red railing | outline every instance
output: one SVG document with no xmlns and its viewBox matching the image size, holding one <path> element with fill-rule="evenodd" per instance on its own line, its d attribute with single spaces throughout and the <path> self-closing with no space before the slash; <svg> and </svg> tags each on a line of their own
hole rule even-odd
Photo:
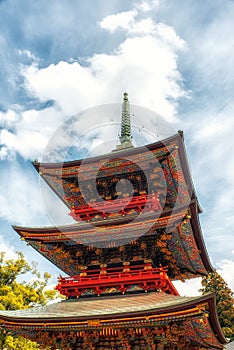
<svg viewBox="0 0 234 350">
<path fill-rule="evenodd" d="M 150 211 L 162 211 L 161 205 L 157 195 L 153 194 L 146 195 L 134 196 L 131 199 L 128 197 L 107 201 L 98 202 L 94 202 L 94 208 L 90 205 L 85 205 L 78 207 L 74 207 L 70 214 L 75 220 L 91 220 L 94 216 L 98 215 L 104 219 L 112 214 L 108 210 L 117 213 L 121 215 L 125 215 L 129 213 L 133 208 L 137 212 L 141 213 L 144 208 Z"/>
<path fill-rule="evenodd" d="M 97 270 L 93 270 L 89 271 L 85 270 L 78 276 L 66 277 L 59 277 L 58 284 L 56 288 L 60 293 L 68 297 L 78 297 L 87 290 L 92 290 L 95 294 L 99 295 L 106 292 L 107 288 L 114 288 L 118 291 L 124 293 L 132 286 L 138 286 L 146 292 L 152 290 L 161 290 L 169 294 L 178 295 L 177 291 L 168 277 L 165 268 L 154 268 L 149 264 L 145 264 L 137 267 L 128 265 L 118 268 L 104 268 Z"/>
</svg>

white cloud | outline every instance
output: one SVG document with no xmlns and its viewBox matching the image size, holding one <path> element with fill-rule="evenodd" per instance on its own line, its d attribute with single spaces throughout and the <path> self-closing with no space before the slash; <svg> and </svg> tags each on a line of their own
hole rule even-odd
<svg viewBox="0 0 234 350">
<path fill-rule="evenodd" d="M 176 34 L 175 29 L 163 23 L 159 23 L 158 25 L 157 23 L 156 29 L 159 37 L 161 37 L 164 42 L 169 44 L 169 45 L 172 49 L 174 46 L 175 50 L 176 50 L 180 49 L 183 50 L 187 48 L 186 42 L 182 39 Z"/>
<path fill-rule="evenodd" d="M 234 260 L 222 259 L 216 262 L 216 269 L 217 271 L 227 284 L 230 289 L 234 292 Z M 192 296 L 196 295 L 200 295 L 201 293 L 198 289 L 202 288 L 201 281 L 201 277 L 197 277 L 199 278 L 195 278 L 188 280 L 184 282 L 179 281 L 175 281 L 174 284 L 180 295 Z"/>
<path fill-rule="evenodd" d="M 120 29 L 130 30 L 132 26 L 132 25 L 135 21 L 135 16 L 137 15 L 137 11 L 136 10 L 132 10 L 132 11 L 123 12 L 113 15 L 106 17 L 100 22 L 100 26 L 105 29 L 109 30 L 111 32 L 116 31 L 114 30 L 122 28 Z"/>
<path fill-rule="evenodd" d="M 6 113 L 1 113 L 1 123 L 2 129 L 0 133 L 1 145 L 0 154 L 2 158 L 12 158 L 16 152 L 26 159 L 38 158 L 45 148 L 48 141 L 54 131 L 66 116 L 70 116 L 85 108 L 111 101 L 120 101 L 120 94 L 125 90 L 129 91 L 131 101 L 154 110 L 171 121 L 175 121 L 177 104 L 180 97 L 186 95 L 181 86 L 181 77 L 177 67 L 177 51 L 184 49 L 184 41 L 177 36 L 173 28 L 161 23 L 154 23 L 151 18 L 135 20 L 136 10 L 120 14 L 120 18 L 125 18 L 125 22 L 115 21 L 115 16 L 107 17 L 102 24 L 106 23 L 105 28 L 110 29 L 110 23 L 117 23 L 131 33 L 120 45 L 113 54 L 95 54 L 87 59 L 87 66 L 81 66 L 78 62 L 70 63 L 61 61 L 57 65 L 53 64 L 45 68 L 40 69 L 35 61 L 30 67 L 24 67 L 23 72 L 26 79 L 25 87 L 30 94 L 44 102 L 50 100 L 55 100 L 55 106 L 39 111 L 31 110 L 21 112 L 19 108 L 15 110 L 10 110 Z"/>
<path fill-rule="evenodd" d="M 14 250 L 14 247 L 12 246 L 10 246 L 6 244 L 1 240 L 3 240 L 0 236 L 0 252 L 3 252 L 5 254 L 4 257 L 5 260 L 13 259 L 17 258 L 17 256 Z"/>
<path fill-rule="evenodd" d="M 16 161 L 13 161 L 5 167 L 1 167 L 0 176 L 0 218 L 14 225 L 27 226 L 44 226 L 48 225 L 53 226 L 66 224 L 74 222 L 69 215 L 69 210 L 60 200 L 39 177 L 38 173 L 33 168 L 30 163 L 22 164 Z"/>
<path fill-rule="evenodd" d="M 0 145 L 1 143 L 0 156 L 1 159 L 12 158 L 15 152 L 18 152 L 23 158 L 32 160 L 36 158 L 41 158 L 41 155 L 46 146 L 49 139 L 52 135 L 55 128 L 57 128 L 64 118 L 63 114 L 56 108 L 52 107 L 40 111 L 34 110 L 30 110 L 20 113 L 16 113 L 15 111 L 9 110 L 6 114 L 2 113 L 2 120 L 4 128 L 0 131 Z"/>
<path fill-rule="evenodd" d="M 146 1 L 142 1 L 140 4 L 136 4 L 135 7 L 135 8 L 141 10 L 139 11 L 148 12 L 152 9 L 151 8 L 150 4 Z"/>
<path fill-rule="evenodd" d="M 153 10 L 155 12 L 160 6 L 164 0 L 152 0 L 148 1 L 143 1 L 140 3 L 136 3 L 135 5 L 135 9 L 136 9 L 143 12 L 144 13 L 145 11 L 145 13 L 149 12 Z"/>
<path fill-rule="evenodd" d="M 186 282 L 179 281 L 175 281 L 174 284 L 176 288 L 181 296 L 194 296 L 199 295 L 202 293 L 198 291 L 201 287 L 201 279 L 200 277 L 192 279 L 184 281 Z"/>
<path fill-rule="evenodd" d="M 223 278 L 230 288 L 232 289 L 232 290 L 234 294 L 234 260 L 223 259 L 218 262 L 217 263 L 217 271 Z"/>
<path fill-rule="evenodd" d="M 216 263 L 217 271 L 221 276 L 233 292 L 234 293 L 234 260 L 222 259 L 217 262 Z M 187 280 L 184 282 L 179 281 L 175 281 L 174 284 L 180 294 L 180 295 L 193 296 L 201 294 L 202 293 L 198 290 L 202 287 L 201 282 L 201 278 L 195 278 L 193 279 Z"/>
<path fill-rule="evenodd" d="M 138 11 L 134 10 L 132 11 L 124 12 L 109 16 L 105 17 L 100 23 L 101 27 L 111 32 L 120 29 L 125 30 L 127 34 L 134 35 L 144 35 L 149 34 L 154 37 L 154 40 L 158 40 L 158 44 L 159 48 L 162 44 L 164 46 L 169 45 L 170 49 L 174 48 L 175 52 L 179 49 L 185 50 L 186 46 L 185 41 L 178 36 L 175 31 L 172 27 L 163 23 L 158 23 L 154 21 L 151 17 L 143 18 L 144 19 L 138 18 L 137 19 Z M 142 3 L 144 9 L 146 9 L 148 5 L 150 10 L 150 5 L 147 3 Z"/>
<path fill-rule="evenodd" d="M 139 21 L 135 22 L 130 31 L 131 33 L 140 34 L 149 34 L 155 31 L 156 27 L 151 18 L 146 18 L 148 19 L 143 19 Z"/>
<path fill-rule="evenodd" d="M 94 54 L 85 60 L 87 65 L 83 66 L 77 62 L 70 63 L 62 61 L 44 68 L 39 68 L 39 62 L 35 59 L 34 54 L 27 51 L 20 51 L 20 55 L 25 55 L 33 60 L 31 66 L 22 67 L 22 73 L 26 79 L 25 88 L 29 94 L 43 102 L 50 100 L 55 102 L 54 106 L 38 111 L 34 110 L 22 111 L 9 109 L 8 113 L 2 113 L 1 117 L 0 145 L 1 143 L 0 155 L 2 159 L 11 159 L 17 151 L 25 159 L 40 158 L 50 138 L 59 125 L 65 120 L 65 116 L 71 116 L 82 110 L 92 106 L 110 102 L 121 102 L 123 92 L 128 90 L 131 102 L 151 109 L 171 121 L 176 121 L 177 102 L 185 93 L 181 86 L 182 79 L 177 66 L 178 52 L 184 49 L 185 45 L 184 41 L 175 33 L 174 29 L 162 23 L 155 23 L 150 16 L 142 19 L 140 15 L 140 9 L 135 9 L 107 17 L 99 24 L 104 28 L 110 31 L 121 28 L 126 32 L 127 36 L 112 54 Z M 146 1 L 142 5 L 146 14 Z M 151 6 L 156 6 L 156 2 Z"/>
<path fill-rule="evenodd" d="M 215 111 L 214 106 L 210 107 L 203 111 L 195 112 L 191 112 L 187 129 L 189 133 L 185 133 L 185 139 L 189 139 L 190 147 L 192 146 L 192 154 L 191 167 L 193 171 L 193 177 L 201 202 L 204 212 L 201 216 L 201 221 L 209 252 L 214 259 L 220 259 L 225 251 L 225 257 L 230 258 L 232 247 L 230 244 L 233 235 L 234 217 L 233 211 L 234 201 L 234 190 L 233 186 L 234 166 L 232 152 L 234 148 L 233 130 L 234 124 L 233 116 L 234 108 L 233 102 L 220 111 Z"/>
<path fill-rule="evenodd" d="M 2 128 L 7 127 L 5 128 L 13 127 L 17 122 L 19 118 L 15 110 L 9 109 L 6 113 L 0 112 L 0 127 Z"/>
<path fill-rule="evenodd" d="M 77 62 L 70 64 L 66 62 L 61 62 L 56 65 L 51 65 L 47 68 L 41 69 L 35 66 L 25 69 L 24 74 L 28 81 L 27 89 L 42 101 L 46 101 L 53 98 L 66 115 L 71 115 L 82 109 L 98 104 L 116 101 L 119 101 L 121 93 L 126 90 L 130 93 L 131 102 L 136 102 L 154 110 L 173 121 L 176 114 L 176 106 L 178 99 L 185 94 L 180 85 L 181 81 L 181 77 L 177 67 L 177 50 L 181 50 L 181 44 L 172 38 L 173 44 L 168 44 L 168 38 L 164 40 L 164 36 L 156 37 L 149 35 L 139 36 L 137 35 L 131 38 L 127 38 L 118 48 L 114 54 L 98 54 L 94 55 L 87 60 L 88 65 L 84 67 Z"/>
<path fill-rule="evenodd" d="M 81 110 L 103 102 L 101 91 L 103 92 L 102 82 L 95 78 L 95 74 L 92 72 L 92 68 L 82 66 L 77 62 L 71 64 L 62 61 L 57 64 L 41 69 L 36 66 L 32 66 L 24 71 L 24 74 L 27 80 L 27 85 L 26 87 L 30 93 L 37 97 L 42 101 L 53 100 L 59 105 L 67 116 L 73 115 Z"/>
<path fill-rule="evenodd" d="M 24 56 L 33 61 L 34 62 L 38 60 L 38 59 L 31 51 L 27 50 L 19 50 L 18 52 L 20 56 Z"/>
<path fill-rule="evenodd" d="M 32 225 L 39 221 L 43 216 L 44 211 L 39 200 L 38 199 L 40 194 L 38 191 L 38 184 L 35 177 L 29 172 L 26 167 L 22 167 L 16 162 L 11 162 L 11 164 L 4 168 L 1 168 L 0 177 L 0 214 L 1 218 L 15 224 L 19 224 L 23 225 L 27 223 L 28 225 Z"/>
</svg>

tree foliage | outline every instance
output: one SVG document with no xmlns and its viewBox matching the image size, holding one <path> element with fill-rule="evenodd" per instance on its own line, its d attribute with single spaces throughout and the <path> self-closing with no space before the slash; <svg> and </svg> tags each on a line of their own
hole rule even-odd
<svg viewBox="0 0 234 350">
<path fill-rule="evenodd" d="M 57 294 L 57 292 L 53 290 L 44 290 L 51 276 L 47 272 L 42 276 L 38 271 L 35 263 L 29 265 L 26 261 L 22 253 L 18 251 L 16 259 L 5 260 L 4 253 L 0 253 L 0 310 L 10 310 L 23 309 L 38 305 L 44 305 L 49 301 L 54 299 Z M 6 350 L 20 349 L 27 350 L 33 350 L 38 349 L 37 344 L 22 337 L 14 337 L 13 334 L 1 332 L 0 335 L 0 348 Z M 28 283 L 22 278 L 28 278 Z"/>
<path fill-rule="evenodd" d="M 203 294 L 210 292 L 215 293 L 216 297 L 217 310 L 221 327 L 224 334 L 229 340 L 234 340 L 234 302 L 233 293 L 224 280 L 219 274 L 215 271 L 202 278 L 202 286 L 201 290 Z"/>
<path fill-rule="evenodd" d="M 11 335 L 7 335 L 5 336 L 1 336 L 0 344 L 2 345 L 1 349 L 6 350 L 39 350 L 39 348 L 36 342 L 33 342 L 25 338 L 18 336 L 20 337 L 15 337 Z"/>
</svg>

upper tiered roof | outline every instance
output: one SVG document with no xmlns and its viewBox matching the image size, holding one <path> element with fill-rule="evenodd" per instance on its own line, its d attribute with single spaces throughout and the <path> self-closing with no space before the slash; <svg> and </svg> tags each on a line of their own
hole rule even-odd
<svg viewBox="0 0 234 350">
<path fill-rule="evenodd" d="M 34 162 L 33 164 L 43 179 L 67 206 L 71 210 L 71 214 L 78 220 L 83 220 L 81 213 L 84 215 L 84 220 L 92 219 L 94 221 L 98 218 L 105 217 L 104 213 L 112 212 L 113 216 L 118 217 L 122 215 L 122 211 L 117 209 L 124 207 L 124 201 L 127 197 L 133 200 L 137 197 L 145 204 L 154 196 L 157 196 L 159 202 L 158 211 L 171 209 L 178 205 L 189 205 L 191 199 L 195 197 L 194 189 L 188 168 L 182 135 L 179 133 L 171 137 L 147 146 L 128 149 L 124 149 L 116 153 L 114 152 L 104 155 L 83 160 L 72 161 L 60 163 L 44 163 Z M 122 192 L 117 191 L 116 187 L 120 180 L 128 180 L 132 185 L 133 189 L 133 193 L 128 193 L 129 189 L 123 187 Z M 125 214 L 131 211 L 131 204 L 135 204 L 130 201 L 129 206 L 126 210 Z M 110 207 L 114 209 L 116 205 L 116 210 L 110 210 Z M 146 201 L 144 195 L 148 195 Z"/>
</svg>

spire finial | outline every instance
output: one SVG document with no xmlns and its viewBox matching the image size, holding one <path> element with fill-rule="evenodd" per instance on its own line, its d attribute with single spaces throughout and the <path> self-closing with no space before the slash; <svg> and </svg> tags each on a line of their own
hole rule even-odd
<svg viewBox="0 0 234 350">
<path fill-rule="evenodd" d="M 122 106 L 122 111 L 121 128 L 121 132 L 120 141 L 121 145 L 120 148 L 124 148 L 133 147 L 132 142 L 131 128 L 130 111 L 130 106 L 128 98 L 128 93 L 126 92 L 125 91 Z"/>
</svg>

